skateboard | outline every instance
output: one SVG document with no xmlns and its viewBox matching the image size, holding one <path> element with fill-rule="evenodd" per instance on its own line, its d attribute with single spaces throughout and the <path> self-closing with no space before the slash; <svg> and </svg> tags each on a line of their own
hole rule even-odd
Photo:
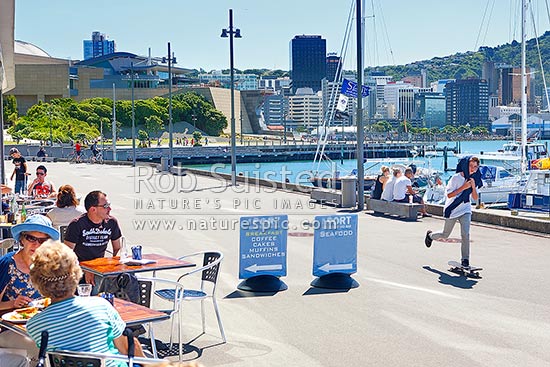
<svg viewBox="0 0 550 367">
<path fill-rule="evenodd" d="M 449 261 L 448 264 L 452 267 L 448 270 L 450 271 L 468 277 L 477 278 L 481 278 L 479 274 L 479 271 L 484 270 L 481 268 L 472 266 L 468 267 L 467 268 L 462 266 L 460 262 L 454 261 Z"/>
</svg>

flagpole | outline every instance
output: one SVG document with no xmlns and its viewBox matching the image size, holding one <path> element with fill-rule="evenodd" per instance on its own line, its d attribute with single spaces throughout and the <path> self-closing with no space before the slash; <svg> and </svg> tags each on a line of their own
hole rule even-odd
<svg viewBox="0 0 550 367">
<path fill-rule="evenodd" d="M 363 110 L 362 106 L 363 98 L 362 92 L 363 78 L 363 62 L 362 58 L 363 50 L 363 37 L 361 4 L 362 0 L 356 0 L 356 25 L 357 33 L 356 37 L 357 45 L 357 135 L 357 147 L 356 151 L 357 167 L 357 179 L 358 184 L 357 189 L 358 196 L 357 201 L 357 210 L 362 211 L 364 208 L 364 165 L 363 161 L 364 153 L 364 135 L 362 118 Z"/>
</svg>

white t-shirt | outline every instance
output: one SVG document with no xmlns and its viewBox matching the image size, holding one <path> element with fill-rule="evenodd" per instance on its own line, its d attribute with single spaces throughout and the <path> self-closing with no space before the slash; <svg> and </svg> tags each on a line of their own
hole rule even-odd
<svg viewBox="0 0 550 367">
<path fill-rule="evenodd" d="M 74 219 L 82 215 L 86 210 L 81 207 L 77 207 L 71 206 L 69 207 L 60 208 L 56 207 L 47 213 L 47 216 L 51 219 L 53 227 L 57 229 L 61 226 L 66 226 Z"/>
<path fill-rule="evenodd" d="M 446 193 L 446 198 L 444 206 L 444 210 L 450 205 L 454 202 L 461 193 L 456 196 L 449 198 L 448 196 L 451 192 L 455 191 L 463 185 L 466 180 L 459 172 L 451 177 L 447 185 L 445 195 Z M 451 211 L 449 218 L 456 218 L 466 213 L 470 213 L 472 212 L 470 200 L 467 203 L 461 202 L 458 206 Z"/>
<path fill-rule="evenodd" d="M 381 197 L 382 200 L 391 201 L 393 200 L 393 195 L 394 187 L 396 180 L 395 176 L 392 175 L 386 183 L 383 190 Z"/>
<path fill-rule="evenodd" d="M 393 200 L 401 200 L 405 199 L 405 197 L 408 191 L 407 188 L 408 186 L 412 186 L 411 180 L 407 177 L 404 175 L 400 177 L 399 177 L 396 182 L 393 191 Z"/>
</svg>

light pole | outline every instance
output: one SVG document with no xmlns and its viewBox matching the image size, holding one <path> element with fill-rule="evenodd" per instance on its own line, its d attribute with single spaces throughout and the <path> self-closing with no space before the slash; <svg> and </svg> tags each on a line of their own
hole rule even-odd
<svg viewBox="0 0 550 367">
<path fill-rule="evenodd" d="M 163 58 L 163 62 L 168 62 L 169 84 L 169 168 L 171 169 L 173 166 L 173 143 L 172 139 L 173 135 L 172 110 L 172 78 L 171 67 L 172 63 L 176 64 L 176 58 L 172 55 L 170 42 L 168 42 L 168 58 Z"/>
<path fill-rule="evenodd" d="M 197 116 L 194 114 L 192 114 L 192 117 L 194 129 L 193 132 L 196 130 L 196 126 Z"/>
<path fill-rule="evenodd" d="M 50 146 L 53 146 L 53 141 L 52 124 L 51 108 L 51 104 L 48 108 L 49 122 L 49 128 L 50 142 Z"/>
<path fill-rule="evenodd" d="M 237 38 L 241 38 L 240 29 L 233 29 L 233 13 L 232 9 L 229 9 L 229 28 L 225 29 L 226 28 L 222 29 L 221 37 L 227 38 L 229 34 L 230 46 L 230 86 L 231 94 L 230 92 L 231 100 L 231 179 L 232 185 L 236 186 L 236 144 L 235 117 L 234 94 L 234 65 L 233 42 L 234 37 Z"/>
<path fill-rule="evenodd" d="M 131 108 L 132 130 L 132 152 L 133 156 L 132 159 L 132 164 L 134 168 L 136 165 L 136 156 L 135 135 L 135 119 L 134 98 L 134 75 L 133 62 L 131 62 Z"/>
<path fill-rule="evenodd" d="M 243 120 L 242 109 L 241 107 L 240 112 L 240 143 L 241 147 L 243 144 Z"/>
<path fill-rule="evenodd" d="M 117 161 L 116 150 L 116 94 L 115 83 L 113 83 L 113 110 L 112 114 L 113 118 L 112 125 L 112 145 L 113 157 L 113 161 Z"/>
</svg>

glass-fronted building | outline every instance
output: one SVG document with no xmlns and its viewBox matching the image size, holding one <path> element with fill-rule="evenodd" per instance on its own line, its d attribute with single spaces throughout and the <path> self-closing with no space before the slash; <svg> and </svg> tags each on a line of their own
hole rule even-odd
<svg viewBox="0 0 550 367">
<path fill-rule="evenodd" d="M 290 68 L 292 83 L 292 92 L 295 93 L 298 88 L 310 88 L 315 92 L 321 91 L 321 81 L 326 75 L 326 40 L 317 35 L 298 35 L 291 40 L 290 47 Z"/>
<path fill-rule="evenodd" d="M 220 72 L 212 72 L 214 73 L 203 74 L 199 74 L 199 79 L 200 83 L 208 84 L 212 86 L 220 87 L 225 88 L 230 88 L 231 82 L 231 74 L 223 74 Z M 258 77 L 254 74 L 234 74 L 234 85 L 235 89 L 240 90 L 258 90 Z"/>
<path fill-rule="evenodd" d="M 446 108 L 445 95 L 442 93 L 426 92 L 417 94 L 416 98 L 417 112 L 417 119 L 423 121 L 423 127 L 430 128 L 435 127 L 440 128 L 446 125 Z"/>
<path fill-rule="evenodd" d="M 102 56 L 116 52 L 115 41 L 113 40 L 108 40 L 106 35 L 96 31 L 92 33 L 92 40 L 83 40 L 83 54 L 84 60 L 90 59 L 96 57 Z"/>
<path fill-rule="evenodd" d="M 342 62 L 343 62 L 342 58 L 338 56 L 334 53 L 329 53 L 326 59 L 326 78 L 329 82 L 340 81 L 340 76 L 342 68 Z"/>
</svg>

